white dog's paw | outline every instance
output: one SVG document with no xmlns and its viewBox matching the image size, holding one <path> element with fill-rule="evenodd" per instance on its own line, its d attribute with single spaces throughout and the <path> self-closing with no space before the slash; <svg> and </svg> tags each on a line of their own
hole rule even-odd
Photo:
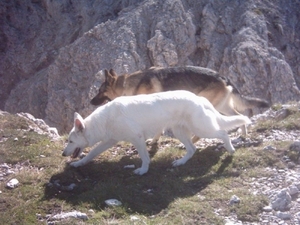
<svg viewBox="0 0 300 225">
<path fill-rule="evenodd" d="M 135 170 L 134 169 L 134 173 L 138 175 L 142 175 L 146 173 L 146 172 L 149 170 L 141 167 L 139 168 Z"/>
<path fill-rule="evenodd" d="M 233 148 L 231 149 L 227 149 L 227 150 L 230 154 L 234 154 L 235 153 L 235 149 Z"/>
<path fill-rule="evenodd" d="M 75 167 L 75 168 L 83 165 L 83 162 L 82 164 L 81 160 L 77 161 L 75 161 L 70 163 L 70 166 Z"/>
<path fill-rule="evenodd" d="M 185 164 L 186 161 L 182 158 L 177 160 L 176 160 L 172 162 L 172 166 L 175 167 Z"/>
<path fill-rule="evenodd" d="M 232 146 L 228 146 L 224 145 L 223 147 L 226 149 L 228 153 L 233 154 L 235 153 L 235 148 Z"/>
</svg>

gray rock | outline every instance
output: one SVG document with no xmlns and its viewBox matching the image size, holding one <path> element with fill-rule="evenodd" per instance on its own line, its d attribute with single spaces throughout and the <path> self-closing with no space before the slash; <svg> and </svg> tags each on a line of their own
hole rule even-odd
<svg viewBox="0 0 300 225">
<path fill-rule="evenodd" d="M 46 124 L 44 120 L 35 118 L 34 116 L 28 113 L 23 113 L 23 112 L 21 113 L 17 113 L 17 116 L 21 117 L 25 119 L 30 122 L 29 128 L 31 132 L 32 131 L 33 131 L 39 134 L 44 134 L 48 136 L 53 140 L 58 140 L 60 139 L 60 135 L 58 133 L 57 129 L 54 127 L 50 127 Z"/>
<path fill-rule="evenodd" d="M 292 151 L 299 152 L 300 154 L 300 141 L 296 141 L 290 145 L 289 149 Z"/>
<path fill-rule="evenodd" d="M 276 212 L 276 216 L 281 219 L 284 220 L 290 220 L 292 216 L 290 213 L 286 212 Z"/>
<path fill-rule="evenodd" d="M 289 186 L 288 189 L 289 194 L 292 196 L 299 193 L 299 190 L 297 186 L 293 184 Z"/>
<path fill-rule="evenodd" d="M 271 204 L 273 209 L 277 211 L 277 210 L 284 211 L 290 208 L 291 201 L 291 197 L 287 189 L 283 189 L 279 191 L 275 194 L 275 195 L 271 200 Z"/>
<path fill-rule="evenodd" d="M 231 205 L 240 203 L 240 198 L 238 196 L 234 195 L 233 195 L 230 200 L 229 203 Z"/>
<path fill-rule="evenodd" d="M 74 110 L 86 117 L 94 108 L 88 102 L 97 91 L 102 79 L 101 70 L 113 68 L 118 74 L 129 73 L 152 66 L 196 65 L 216 70 L 222 75 L 229 78 L 231 82 L 242 93 L 249 96 L 265 98 L 272 103 L 299 99 L 300 73 L 298 60 L 300 53 L 299 29 L 296 29 L 299 18 L 299 1 L 267 1 L 252 2 L 246 1 L 226 1 L 226 5 L 221 1 L 208 0 L 204 2 L 196 0 L 187 1 L 179 0 L 159 1 L 161 0 L 99 1 L 38 1 L 23 0 L 21 5 L 15 4 L 15 1 L 0 1 L 0 8 L 7 9 L 1 15 L 1 27 L 3 31 L 0 35 L 0 50 L 1 54 L 0 73 L 0 109 L 4 109 L 12 113 L 27 112 L 46 121 L 49 125 L 57 128 L 59 132 L 69 132 L 72 124 Z"/>
<path fill-rule="evenodd" d="M 296 218 L 299 223 L 300 221 L 300 211 L 294 214 L 295 219 Z"/>
<path fill-rule="evenodd" d="M 69 212 L 57 214 L 49 218 L 48 220 L 53 221 L 57 220 L 61 220 L 65 219 L 70 218 L 70 217 L 79 219 L 86 220 L 88 219 L 88 215 L 87 217 L 86 213 L 82 213 L 78 211 L 72 211 L 74 212 Z"/>
<path fill-rule="evenodd" d="M 65 186 L 60 186 L 60 190 L 69 191 L 73 191 L 76 186 L 76 184 L 72 183 L 72 184 Z"/>
<path fill-rule="evenodd" d="M 269 146 L 264 147 L 263 150 L 268 150 L 272 151 L 276 150 L 276 147 L 268 145 Z"/>
<path fill-rule="evenodd" d="M 121 206 L 122 204 L 119 200 L 115 199 L 107 199 L 109 200 L 105 200 L 105 203 L 109 206 L 115 207 L 116 206 Z"/>
</svg>

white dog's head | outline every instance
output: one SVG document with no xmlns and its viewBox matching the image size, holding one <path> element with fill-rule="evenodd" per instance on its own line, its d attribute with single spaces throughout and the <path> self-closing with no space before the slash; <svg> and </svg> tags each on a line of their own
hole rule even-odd
<svg viewBox="0 0 300 225">
<path fill-rule="evenodd" d="M 68 143 L 64 150 L 62 154 L 64 156 L 68 156 L 72 155 L 72 158 L 75 158 L 79 156 L 82 152 L 84 148 L 88 146 L 88 142 L 85 136 L 85 126 L 83 118 L 77 113 L 75 111 L 74 116 L 74 126 L 71 131 L 70 130 L 69 136 L 67 141 Z"/>
</svg>

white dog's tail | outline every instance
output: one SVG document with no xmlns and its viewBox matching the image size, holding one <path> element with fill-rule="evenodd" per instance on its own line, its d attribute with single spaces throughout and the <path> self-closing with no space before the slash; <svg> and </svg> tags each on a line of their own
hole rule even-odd
<svg viewBox="0 0 300 225">
<path fill-rule="evenodd" d="M 217 120 L 219 125 L 222 130 L 230 130 L 238 127 L 244 125 L 251 124 L 251 120 L 246 116 L 242 115 L 226 116 L 219 114 L 220 116 L 217 117 Z"/>
</svg>

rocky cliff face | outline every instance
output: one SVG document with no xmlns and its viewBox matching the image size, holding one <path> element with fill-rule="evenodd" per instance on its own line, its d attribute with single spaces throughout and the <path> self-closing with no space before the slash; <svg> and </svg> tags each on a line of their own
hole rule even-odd
<svg viewBox="0 0 300 225">
<path fill-rule="evenodd" d="M 28 112 L 39 118 L 45 119 L 52 126 L 56 126 L 61 133 L 69 130 L 72 125 L 74 110 L 86 116 L 95 108 L 88 103 L 101 83 L 102 70 L 113 68 L 118 74 L 129 73 L 152 66 L 196 65 L 213 69 L 228 77 L 241 93 L 251 96 L 264 98 L 274 103 L 300 99 L 300 1 L 252 0 L 248 1 L 180 0 L 136 0 L 118 1 L 100 0 L 96 1 L 48 0 L 0 1 L 0 96 L 1 100 L 0 107 L 10 112 Z"/>
</svg>

